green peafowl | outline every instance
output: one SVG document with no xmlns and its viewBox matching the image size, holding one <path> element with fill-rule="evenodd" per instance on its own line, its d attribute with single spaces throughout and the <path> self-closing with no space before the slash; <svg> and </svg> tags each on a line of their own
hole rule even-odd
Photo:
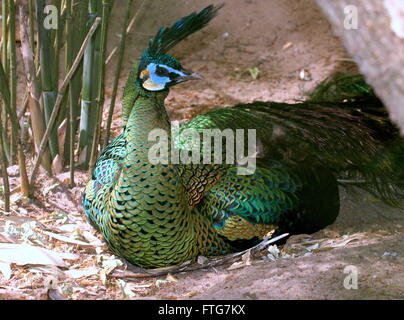
<svg viewBox="0 0 404 320">
<path fill-rule="evenodd" d="M 339 212 L 339 183 L 355 184 L 394 205 L 399 205 L 403 197 L 404 183 L 404 154 L 403 141 L 388 120 L 382 105 L 371 90 L 360 77 L 339 75 L 320 84 L 305 102 L 293 104 L 270 102 L 257 102 L 216 109 L 180 125 L 179 132 L 191 129 L 201 135 L 207 129 L 255 129 L 257 147 L 252 155 L 256 162 L 254 174 L 239 174 L 238 169 L 246 165 L 239 162 L 202 164 L 196 161 L 189 163 L 154 162 L 150 160 L 150 152 L 157 142 L 150 139 L 150 132 L 158 128 L 166 132 L 168 145 L 186 152 L 195 147 L 194 142 L 180 135 L 175 138 L 170 135 L 171 127 L 164 103 L 171 86 L 188 80 L 201 79 L 196 73 L 183 69 L 179 61 L 166 53 L 186 37 L 207 25 L 221 7 L 210 5 L 200 12 L 188 15 L 167 28 L 161 28 L 142 55 L 138 67 L 132 70 L 123 93 L 123 132 L 103 150 L 97 161 L 91 178 L 84 191 L 83 203 L 88 220 L 101 232 L 112 251 L 135 265 L 148 268 L 175 265 L 188 260 L 195 260 L 198 255 L 209 256 L 226 254 L 267 236 L 285 232 L 292 234 L 315 232 L 334 222 Z"/>
</svg>

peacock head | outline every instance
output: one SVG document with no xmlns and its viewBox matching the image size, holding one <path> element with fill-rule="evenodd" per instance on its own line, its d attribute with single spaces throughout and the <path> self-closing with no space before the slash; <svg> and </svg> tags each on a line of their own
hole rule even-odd
<svg viewBox="0 0 404 320">
<path fill-rule="evenodd" d="M 195 80 L 204 79 L 199 75 L 191 71 L 183 69 L 179 61 L 166 53 L 183 39 L 206 26 L 216 15 L 218 11 L 223 5 L 216 6 L 210 5 L 198 13 L 193 13 L 177 21 L 169 28 L 164 27 L 160 28 L 156 35 L 149 42 L 149 47 L 144 52 L 141 58 L 138 70 L 137 81 L 145 90 L 152 91 L 161 91 L 169 89 L 169 87 L 189 80 Z"/>
<path fill-rule="evenodd" d="M 203 79 L 203 77 L 189 70 L 184 70 L 178 60 L 167 54 L 163 54 L 157 57 L 154 57 L 149 54 L 149 49 L 146 49 L 142 57 L 139 67 L 138 81 L 145 90 L 152 91 L 159 91 L 166 90 L 171 86 L 190 80 L 196 80 Z"/>
</svg>

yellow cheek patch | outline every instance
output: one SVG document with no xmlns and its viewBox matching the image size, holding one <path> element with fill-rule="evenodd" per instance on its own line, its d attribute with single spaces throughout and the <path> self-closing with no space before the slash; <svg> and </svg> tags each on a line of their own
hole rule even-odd
<svg viewBox="0 0 404 320">
<path fill-rule="evenodd" d="M 158 84 L 154 82 L 149 78 L 149 79 L 144 82 L 143 83 L 143 87 L 148 90 L 151 91 L 156 91 L 163 90 L 165 86 L 163 85 L 165 84 Z"/>
<path fill-rule="evenodd" d="M 148 70 L 146 69 L 145 69 L 141 71 L 140 75 L 140 79 L 148 78 L 150 75 Z"/>
</svg>

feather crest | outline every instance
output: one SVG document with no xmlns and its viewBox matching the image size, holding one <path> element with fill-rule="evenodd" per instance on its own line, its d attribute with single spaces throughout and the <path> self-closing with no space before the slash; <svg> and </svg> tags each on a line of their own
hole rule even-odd
<svg viewBox="0 0 404 320">
<path fill-rule="evenodd" d="M 177 21 L 170 27 L 161 27 L 154 38 L 150 39 L 149 44 L 149 53 L 154 56 L 166 53 L 178 43 L 193 33 L 205 27 L 217 14 L 218 10 L 222 8 L 223 4 L 216 6 L 210 5 L 198 13 L 195 12 Z"/>
</svg>

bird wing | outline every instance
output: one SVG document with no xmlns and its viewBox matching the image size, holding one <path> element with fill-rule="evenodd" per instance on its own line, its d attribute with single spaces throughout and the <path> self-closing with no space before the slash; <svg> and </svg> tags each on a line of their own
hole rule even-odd
<svg viewBox="0 0 404 320">
<path fill-rule="evenodd" d="M 399 206 L 404 197 L 404 140 L 398 136 L 398 132 L 389 121 L 382 104 L 368 87 L 360 79 L 353 76 L 345 78 L 338 77 L 329 79 L 317 86 L 312 96 L 306 101 L 292 104 L 273 102 L 256 102 L 217 109 L 207 112 L 181 125 L 180 130 L 191 129 L 196 130 L 201 136 L 205 129 L 245 129 L 255 129 L 260 156 L 280 161 L 309 158 L 331 169 L 343 184 L 355 184 L 391 204 Z M 190 149 L 186 139 L 180 139 L 179 148 Z M 219 169 L 224 166 L 205 171 L 212 175 L 212 170 L 222 175 Z M 191 167 L 183 170 L 195 170 Z M 200 179 L 205 179 L 201 174 Z M 188 183 L 184 181 L 186 188 Z"/>
</svg>

